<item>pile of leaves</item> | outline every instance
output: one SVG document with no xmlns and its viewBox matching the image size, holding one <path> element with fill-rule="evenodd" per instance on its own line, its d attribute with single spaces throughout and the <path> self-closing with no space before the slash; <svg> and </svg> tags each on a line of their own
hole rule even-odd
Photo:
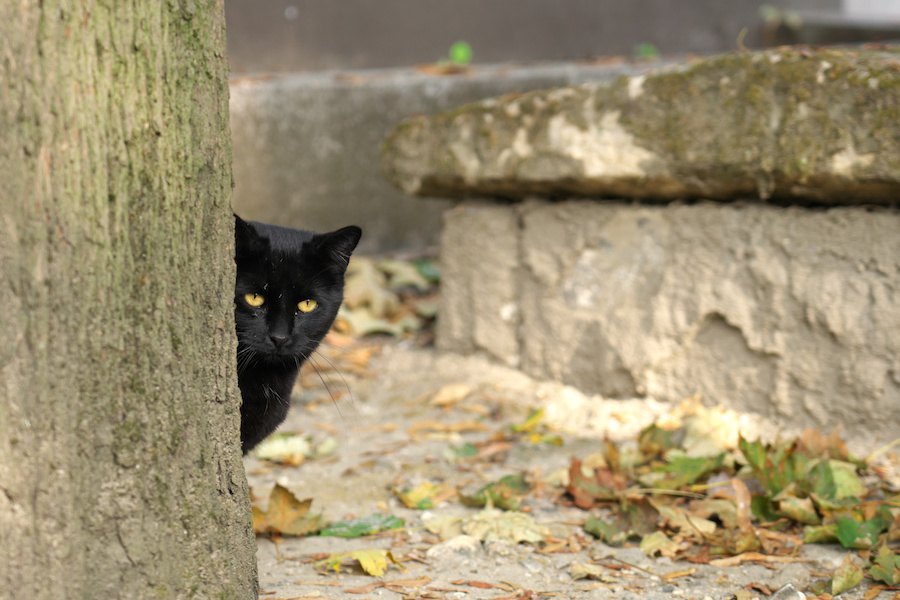
<svg viewBox="0 0 900 600">
<path fill-rule="evenodd" d="M 838 543 L 848 549 L 859 551 L 861 562 L 847 560 L 823 590 L 835 595 L 860 583 L 865 574 L 887 586 L 900 586 L 900 555 L 895 547 L 900 540 L 900 495 L 867 469 L 866 462 L 852 457 L 838 435 L 824 436 L 810 429 L 796 439 L 765 444 L 740 438 L 737 449 L 707 447 L 705 452 L 690 454 L 683 449 L 686 427 L 652 425 L 642 431 L 635 447 L 627 451 L 610 444 L 588 461 L 572 459 L 566 491 L 568 499 L 577 507 L 602 513 L 587 519 L 584 530 L 611 546 L 637 542 L 644 553 L 717 566 L 730 566 L 749 561 L 769 563 L 794 562 L 803 543 Z"/>
<path fill-rule="evenodd" d="M 335 327 L 339 332 L 357 336 L 384 334 L 401 337 L 411 332 L 417 332 L 433 321 L 437 311 L 437 288 L 439 273 L 433 261 L 424 259 L 410 261 L 391 259 L 377 259 L 369 257 L 353 257 L 348 267 L 345 284 L 344 304 L 340 311 Z"/>
<path fill-rule="evenodd" d="M 646 555 L 722 567 L 752 562 L 770 565 L 804 561 L 799 552 L 805 543 L 835 543 L 848 549 L 847 559 L 825 580 L 819 581 L 811 590 L 819 594 L 837 594 L 857 586 L 868 576 L 874 590 L 900 590 L 900 488 L 868 461 L 853 457 L 839 435 L 808 430 L 797 438 L 767 443 L 741 438 L 736 425 L 721 410 L 705 408 L 697 401 L 643 429 L 636 439 L 619 444 L 599 440 L 593 453 L 572 458 L 557 477 L 542 478 L 531 472 L 510 472 L 492 481 L 467 488 L 449 480 L 401 481 L 391 484 L 394 497 L 406 510 L 431 511 L 422 521 L 425 529 L 445 541 L 457 539 L 533 544 L 543 553 L 578 552 L 591 536 L 610 546 L 638 546 Z M 478 463 L 502 468 L 504 458 L 515 445 L 560 447 L 566 440 L 546 423 L 543 410 L 533 410 L 521 422 L 490 427 L 497 412 L 477 402 L 483 391 L 464 384 L 449 384 L 421 402 L 444 416 L 413 423 L 407 429 L 410 443 L 448 439 L 443 460 L 465 472 Z M 310 510 L 311 500 L 299 500 L 278 484 L 273 488 L 266 511 L 254 506 L 254 527 L 260 535 L 321 535 L 359 537 L 405 531 L 405 519 L 380 513 L 330 524 Z M 295 465 L 335 451 L 333 439 L 276 437 L 257 456 L 282 465 Z M 368 575 L 381 576 L 392 565 L 402 568 L 403 557 L 380 547 L 318 557 L 316 564 L 320 570 L 338 571 L 347 563 L 358 564 Z M 583 533 L 565 538 L 556 537 L 533 514 L 538 501 L 585 510 Z M 610 577 L 608 564 L 572 563 L 570 576 L 605 581 Z M 476 509 L 464 515 L 442 516 L 437 509 L 451 502 Z M 481 418 L 450 419 L 451 409 Z M 692 574 L 690 568 L 667 574 L 671 578 Z"/>
</svg>

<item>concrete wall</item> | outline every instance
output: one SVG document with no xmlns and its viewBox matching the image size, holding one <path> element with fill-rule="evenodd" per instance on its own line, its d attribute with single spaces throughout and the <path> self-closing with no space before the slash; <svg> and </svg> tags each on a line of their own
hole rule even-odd
<svg viewBox="0 0 900 600">
<path fill-rule="evenodd" d="M 234 73 L 247 73 L 410 66 L 445 59 L 451 43 L 464 39 L 473 47 L 475 63 L 585 60 L 606 55 L 632 55 L 636 44 L 651 43 L 666 55 L 721 52 L 734 49 L 741 31 L 746 28 L 744 43 L 749 47 L 759 47 L 764 25 L 759 8 L 764 5 L 779 8 L 827 10 L 840 8 L 839 0 L 528 0 L 226 0 L 229 59 Z"/>
<path fill-rule="evenodd" d="M 823 210 L 728 204 L 645 206 L 586 201 L 554 203 L 534 201 L 523 205 L 464 205 L 447 213 L 442 244 L 443 284 L 437 344 L 443 349 L 463 353 L 480 352 L 539 377 L 556 379 L 616 399 L 643 395 L 674 402 L 699 391 L 706 403 L 722 403 L 798 426 L 842 427 L 851 437 L 890 440 L 900 426 L 900 210 L 868 210 L 852 207 Z"/>
</svg>

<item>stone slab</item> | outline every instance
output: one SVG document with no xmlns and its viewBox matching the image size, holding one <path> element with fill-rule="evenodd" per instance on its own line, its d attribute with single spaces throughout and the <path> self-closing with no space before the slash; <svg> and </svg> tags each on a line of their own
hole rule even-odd
<svg viewBox="0 0 900 600">
<path fill-rule="evenodd" d="M 900 46 L 878 50 L 790 49 L 729 54 L 649 75 L 624 76 L 609 84 L 584 85 L 485 100 L 436 115 L 409 119 L 391 133 L 381 157 L 387 178 L 409 194 L 451 197 L 491 196 L 496 197 L 558 196 L 623 197 L 654 199 L 756 199 L 838 204 L 895 204 L 900 195 Z"/>
<path fill-rule="evenodd" d="M 418 252 L 437 246 L 442 211 L 451 205 L 445 199 L 411 199 L 384 180 L 380 171 L 379 150 L 386 135 L 397 123 L 413 115 L 438 112 L 460 104 L 501 94 L 611 79 L 622 74 L 647 71 L 649 64 L 596 65 L 560 63 L 528 66 L 484 66 L 456 75 L 436 75 L 408 69 L 338 72 L 238 78 L 231 82 L 231 122 L 234 158 L 234 209 L 246 218 L 288 226 L 324 230 L 354 223 L 364 228 L 360 251 L 370 253 L 402 250 Z"/>
<path fill-rule="evenodd" d="M 849 435 L 893 439 L 900 430 L 900 210 L 835 207 L 827 210 L 773 207 L 754 203 L 645 206 L 584 201 L 534 202 L 489 206 L 467 203 L 447 213 L 444 226 L 442 304 L 438 326 L 439 349 L 482 354 L 541 378 L 550 378 L 611 398 L 649 397 L 674 402 L 698 392 L 709 405 L 721 403 L 795 426 L 842 427 Z"/>
</svg>

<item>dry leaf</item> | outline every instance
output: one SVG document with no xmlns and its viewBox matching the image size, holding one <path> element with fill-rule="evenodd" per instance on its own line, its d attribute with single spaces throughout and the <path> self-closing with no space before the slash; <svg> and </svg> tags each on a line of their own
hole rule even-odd
<svg viewBox="0 0 900 600">
<path fill-rule="evenodd" d="M 390 563 L 400 565 L 389 550 L 381 549 L 362 549 L 343 553 L 333 554 L 322 560 L 315 563 L 316 568 L 324 570 L 333 570 L 339 574 L 342 563 L 347 560 L 352 560 L 357 562 L 364 572 L 370 575 L 378 577 L 382 576 L 386 571 Z"/>
<path fill-rule="evenodd" d="M 456 384 L 449 384 L 442 387 L 431 397 L 430 404 L 434 406 L 445 408 L 449 407 L 463 400 L 470 395 L 472 391 L 472 387 L 466 384 L 458 383 Z"/>
<path fill-rule="evenodd" d="M 256 506 L 252 507 L 253 526 L 256 533 L 261 534 L 277 534 L 295 536 L 302 536 L 314 533 L 321 529 L 324 523 L 321 515 L 309 515 L 312 499 L 300 501 L 286 488 L 276 483 L 270 494 L 268 505 L 265 512 Z"/>
</svg>

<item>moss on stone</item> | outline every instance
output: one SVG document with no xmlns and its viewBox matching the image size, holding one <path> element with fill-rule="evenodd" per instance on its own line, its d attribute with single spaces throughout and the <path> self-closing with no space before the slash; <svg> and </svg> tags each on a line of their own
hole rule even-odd
<svg viewBox="0 0 900 600">
<path fill-rule="evenodd" d="M 523 197 L 537 192 L 605 196 L 613 191 L 636 197 L 707 197 L 725 199 L 735 196 L 810 200 L 837 203 L 846 201 L 893 202 L 900 192 L 900 140 L 897 131 L 900 114 L 900 48 L 871 51 L 782 49 L 764 52 L 728 54 L 641 78 L 622 77 L 606 86 L 586 86 L 528 93 L 468 105 L 431 117 L 421 117 L 401 125 L 389 138 L 383 151 L 387 176 L 408 191 L 430 195 L 502 194 Z M 633 137 L 635 145 L 651 152 L 655 158 L 645 165 L 645 175 L 630 189 L 623 181 L 590 175 L 581 149 L 568 147 L 551 138 L 554 117 L 586 133 L 603 135 L 601 121 L 612 112 L 618 115 L 618 124 Z M 461 164 L 458 154 L 468 152 L 476 158 Z M 524 139 L 529 155 L 517 154 Z M 858 192 L 859 198 L 843 197 Z"/>
</svg>

